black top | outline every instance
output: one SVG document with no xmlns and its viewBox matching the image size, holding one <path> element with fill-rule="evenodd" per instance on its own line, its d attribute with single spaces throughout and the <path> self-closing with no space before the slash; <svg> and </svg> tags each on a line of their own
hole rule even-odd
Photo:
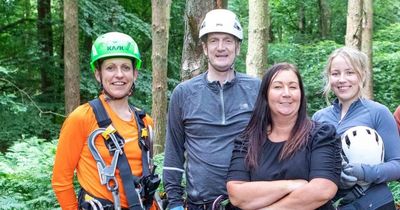
<svg viewBox="0 0 400 210">
<path fill-rule="evenodd" d="M 314 178 L 323 178 L 331 180 L 338 185 L 340 176 L 341 164 L 341 155 L 340 157 L 341 146 L 340 139 L 336 137 L 335 128 L 327 124 L 316 124 L 311 133 L 307 143 L 299 151 L 295 152 L 293 156 L 280 161 L 279 156 L 285 142 L 280 142 L 276 143 L 267 139 L 263 145 L 261 156 L 258 163 L 258 167 L 254 170 L 249 171 L 244 162 L 248 147 L 248 140 L 244 140 L 239 138 L 236 139 L 229 170 L 227 180 L 244 181 L 264 181 L 283 180 L 302 179 L 310 181 Z M 329 202 L 318 209 L 334 209 Z"/>
</svg>

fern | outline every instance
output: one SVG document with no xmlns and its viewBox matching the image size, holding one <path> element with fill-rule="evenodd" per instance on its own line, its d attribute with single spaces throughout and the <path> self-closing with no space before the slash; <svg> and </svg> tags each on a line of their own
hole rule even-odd
<svg viewBox="0 0 400 210">
<path fill-rule="evenodd" d="M 53 165 L 55 150 L 55 143 L 33 137 L 29 139 L 25 139 L 9 148 L 8 152 L 3 155 L 0 155 L 0 194 L 5 196 L 0 196 L 0 209 L 50 209 L 56 207 L 57 203 L 51 187 L 52 164 Z"/>
</svg>

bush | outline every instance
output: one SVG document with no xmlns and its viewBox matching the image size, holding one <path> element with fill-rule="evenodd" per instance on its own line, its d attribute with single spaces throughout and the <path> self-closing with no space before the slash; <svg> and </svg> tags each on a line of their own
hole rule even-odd
<svg viewBox="0 0 400 210">
<path fill-rule="evenodd" d="M 56 147 L 54 142 L 45 142 L 44 140 L 34 137 L 29 139 L 24 139 L 10 147 L 7 153 L 3 154 L 0 153 L 0 209 L 53 209 L 58 205 L 50 183 L 55 152 Z"/>
</svg>

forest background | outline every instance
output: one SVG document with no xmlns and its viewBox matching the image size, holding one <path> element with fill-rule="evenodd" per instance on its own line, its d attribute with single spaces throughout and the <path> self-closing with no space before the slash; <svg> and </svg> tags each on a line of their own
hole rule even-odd
<svg viewBox="0 0 400 210">
<path fill-rule="evenodd" d="M 0 117 L 1 121 L 0 138 L 0 209 L 57 209 L 58 206 L 50 185 L 50 180 L 59 130 L 68 112 L 66 102 L 65 87 L 70 87 L 70 81 L 66 79 L 65 42 L 70 37 L 65 37 L 64 0 L 0 0 Z M 268 0 L 269 20 L 266 66 L 285 61 L 296 64 L 301 71 L 305 85 L 310 115 L 327 104 L 322 95 L 323 80 L 321 74 L 329 54 L 335 49 L 345 44 L 347 8 L 349 1 L 337 0 Z M 78 103 L 84 103 L 97 96 L 99 89 L 89 68 L 90 50 L 92 42 L 98 35 L 110 31 L 120 31 L 131 35 L 139 45 L 144 66 L 140 71 L 136 92 L 131 102 L 152 113 L 152 92 L 154 60 L 152 56 L 153 37 L 152 32 L 152 1 L 146 0 L 116 0 L 84 1 L 70 0 L 77 3 L 78 59 L 79 84 L 71 86 L 78 89 Z M 388 0 L 373 1 L 372 70 L 373 75 L 372 98 L 385 105 L 393 112 L 400 102 L 400 2 Z M 185 41 L 187 29 L 188 8 L 197 2 L 192 0 L 176 0 L 171 2 L 169 21 L 167 69 L 163 69 L 167 79 L 166 97 L 184 77 Z M 235 69 L 246 73 L 246 57 L 248 53 L 249 2 L 241 0 L 224 0 L 225 6 L 237 14 L 244 28 L 245 35 L 240 56 L 236 61 Z M 390 184 L 398 204 L 400 201 L 400 186 L 396 181 Z M 162 150 L 155 160 L 162 165 Z"/>
</svg>

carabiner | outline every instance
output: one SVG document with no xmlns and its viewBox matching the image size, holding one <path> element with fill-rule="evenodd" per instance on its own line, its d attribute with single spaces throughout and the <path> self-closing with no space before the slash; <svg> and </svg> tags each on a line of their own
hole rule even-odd
<svg viewBox="0 0 400 210">
<path fill-rule="evenodd" d="M 88 146 L 94 159 L 95 159 L 100 179 L 101 184 L 106 186 L 109 191 L 111 191 L 113 196 L 115 209 L 120 209 L 120 199 L 118 195 L 118 183 L 115 177 L 115 173 L 119 156 L 123 152 L 121 146 L 118 144 L 116 136 L 112 133 L 109 135 L 116 146 L 116 150 L 115 151 L 110 165 L 108 167 L 105 162 L 101 156 L 95 145 L 95 141 L 98 135 L 101 135 L 106 129 L 102 128 L 98 128 L 92 132 L 88 138 Z"/>
</svg>

